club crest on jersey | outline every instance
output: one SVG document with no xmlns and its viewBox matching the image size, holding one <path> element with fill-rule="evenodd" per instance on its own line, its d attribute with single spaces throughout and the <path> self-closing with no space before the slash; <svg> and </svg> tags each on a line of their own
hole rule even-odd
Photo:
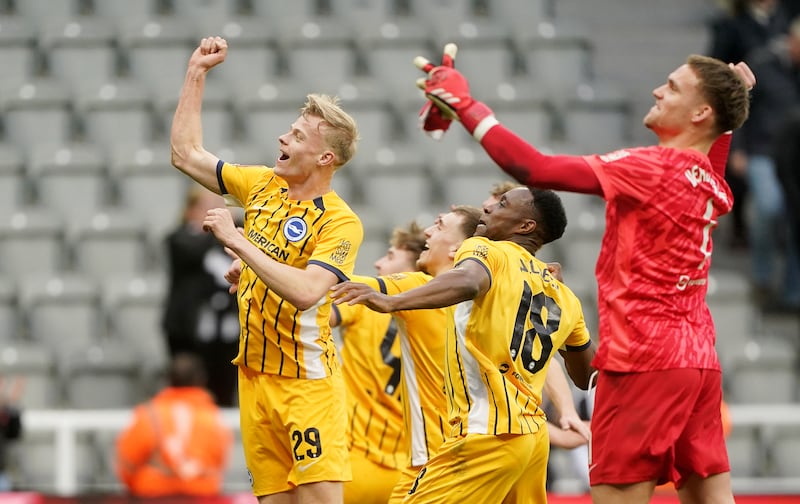
<svg viewBox="0 0 800 504">
<path fill-rule="evenodd" d="M 286 239 L 291 242 L 296 242 L 303 239 L 307 235 L 308 227 L 305 221 L 298 217 L 292 217 L 286 221 L 283 226 L 283 234 Z"/>
</svg>

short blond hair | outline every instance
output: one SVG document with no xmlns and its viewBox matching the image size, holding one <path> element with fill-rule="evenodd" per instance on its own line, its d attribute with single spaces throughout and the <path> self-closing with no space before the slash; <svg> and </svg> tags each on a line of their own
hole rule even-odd
<svg viewBox="0 0 800 504">
<path fill-rule="evenodd" d="M 337 169 L 350 161 L 355 154 L 359 137 L 356 121 L 339 106 L 340 101 L 338 97 L 321 94 L 309 94 L 305 103 L 300 111 L 302 116 L 314 116 L 320 118 L 325 127 L 320 129 L 324 140 L 333 151 L 336 158 L 335 165 Z"/>
</svg>

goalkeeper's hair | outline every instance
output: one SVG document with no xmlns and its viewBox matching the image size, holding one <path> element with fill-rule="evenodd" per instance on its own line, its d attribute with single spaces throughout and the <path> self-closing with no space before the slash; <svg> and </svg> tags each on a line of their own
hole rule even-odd
<svg viewBox="0 0 800 504">
<path fill-rule="evenodd" d="M 537 224 L 536 230 L 541 238 L 541 245 L 547 244 L 560 238 L 564 233 L 567 223 L 567 218 L 564 206 L 560 198 L 557 193 L 551 190 L 545 190 L 532 187 L 528 187 L 532 195 L 533 217 Z"/>
<path fill-rule="evenodd" d="M 716 133 L 721 134 L 727 131 L 739 128 L 748 117 L 750 100 L 748 91 L 744 82 L 734 70 L 726 63 L 714 58 L 693 54 L 688 57 L 687 63 L 700 80 L 699 90 L 704 99 L 707 100 L 714 112 Z"/>
<path fill-rule="evenodd" d="M 350 161 L 355 154 L 359 137 L 356 121 L 340 107 L 340 101 L 338 97 L 321 94 L 308 94 L 306 103 L 301 109 L 301 113 L 304 117 L 309 115 L 319 117 L 322 121 L 320 131 L 324 140 L 334 152 L 336 158 L 335 165 L 337 169 Z"/>
<path fill-rule="evenodd" d="M 393 230 L 392 236 L 390 242 L 391 246 L 401 250 L 405 250 L 413 254 L 413 260 L 416 261 L 425 247 L 426 239 L 423 228 L 415 221 L 411 221 L 407 226 L 398 227 Z"/>
</svg>

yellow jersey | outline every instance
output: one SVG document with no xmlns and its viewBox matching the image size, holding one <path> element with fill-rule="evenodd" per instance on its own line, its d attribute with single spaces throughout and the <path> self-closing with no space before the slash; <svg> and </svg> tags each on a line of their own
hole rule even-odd
<svg viewBox="0 0 800 504">
<path fill-rule="evenodd" d="M 492 241 L 482 237 L 473 237 L 464 241 L 456 254 L 456 266 L 464 261 L 476 261 L 484 267 L 490 276 L 491 284 L 487 292 L 473 300 L 457 304 L 447 334 L 446 384 L 451 437 L 469 433 L 490 434 L 519 434 L 537 432 L 546 420 L 540 407 L 543 387 L 551 356 L 559 349 L 582 350 L 591 344 L 579 299 L 567 286 L 554 278 L 549 272 L 546 265 L 521 246 L 507 241 Z"/>
<path fill-rule="evenodd" d="M 244 235 L 267 256 L 279 262 L 302 269 L 313 263 L 332 272 L 343 282 L 352 274 L 357 251 L 363 239 L 363 230 L 360 220 L 345 202 L 333 191 L 311 200 L 288 200 L 286 183 L 269 167 L 236 165 L 218 161 L 217 174 L 221 192 L 229 203 L 233 202 L 244 207 Z M 280 297 L 261 280 L 247 264 L 243 264 L 238 289 L 239 320 L 241 329 L 239 351 L 232 363 L 260 372 L 298 378 L 318 379 L 330 376 L 339 365 L 330 325 L 331 299 L 326 295 L 313 307 L 302 311 Z"/>
<path fill-rule="evenodd" d="M 444 441 L 446 433 L 447 405 L 444 389 L 445 340 L 448 315 L 448 308 L 400 311 L 392 313 L 400 331 L 402 375 L 401 392 L 405 430 L 408 446 L 408 464 L 413 467 L 421 466 L 436 452 Z M 409 272 L 377 277 L 367 283 L 377 290 L 389 295 L 397 294 L 425 284 L 433 278 L 424 272 Z"/>
<path fill-rule="evenodd" d="M 357 448 L 363 451 L 368 459 L 383 466 L 394 469 L 404 468 L 406 464 L 406 447 L 404 441 L 403 415 L 400 398 L 401 364 L 399 331 L 396 323 L 390 314 L 374 312 L 362 304 L 351 305 L 344 304 L 333 307 L 338 314 L 342 331 L 342 369 L 347 393 L 348 415 L 348 440 L 350 449 Z M 362 281 L 357 276 L 354 281 Z"/>
</svg>

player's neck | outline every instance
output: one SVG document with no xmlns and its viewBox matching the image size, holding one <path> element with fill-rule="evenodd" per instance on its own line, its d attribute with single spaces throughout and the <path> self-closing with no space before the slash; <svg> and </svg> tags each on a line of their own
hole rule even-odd
<svg viewBox="0 0 800 504">
<path fill-rule="evenodd" d="M 707 155 L 714 140 L 703 137 L 691 132 L 684 132 L 676 135 L 659 135 L 659 146 L 664 147 L 684 150 L 689 149 L 698 151 Z"/>
</svg>

